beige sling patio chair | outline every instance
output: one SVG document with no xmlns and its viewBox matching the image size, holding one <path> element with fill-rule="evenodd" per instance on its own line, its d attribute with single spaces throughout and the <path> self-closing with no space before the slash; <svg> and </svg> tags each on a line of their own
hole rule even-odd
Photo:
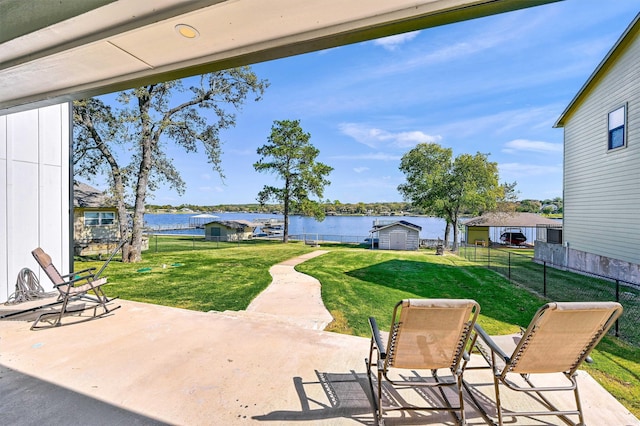
<svg viewBox="0 0 640 426">
<path fill-rule="evenodd" d="M 492 369 L 493 375 L 498 424 L 502 426 L 505 416 L 536 416 L 553 415 L 558 416 L 567 424 L 576 424 L 566 416 L 578 416 L 580 425 L 585 425 L 575 372 L 584 361 L 592 362 L 588 355 L 622 313 L 622 306 L 616 302 L 556 302 L 546 304 L 537 311 L 528 327 L 522 334 L 502 336 L 490 336 L 476 323 L 473 343 L 482 355 Z M 529 395 L 536 398 L 540 405 L 540 411 L 505 411 L 501 400 L 500 385 L 519 392 L 525 392 Z M 573 391 L 576 409 L 560 410 L 549 400 L 550 394 L 542 394 L 551 391 Z M 531 376 L 540 373 L 562 373 L 566 378 L 566 382 L 555 386 L 548 384 L 533 384 Z"/>
<path fill-rule="evenodd" d="M 369 357 L 366 361 L 367 370 L 372 396 L 372 404 L 376 421 L 381 425 L 384 421 L 383 416 L 387 411 L 404 410 L 449 411 L 460 424 L 465 424 L 464 402 L 462 394 L 463 361 L 468 355 L 466 348 L 472 330 L 480 310 L 479 304 L 472 300 L 446 299 L 407 299 L 399 302 L 394 308 L 391 329 L 385 344 L 375 319 L 370 316 L 369 321 L 372 334 Z M 400 397 L 399 391 L 409 389 L 421 397 L 409 403 L 405 397 Z M 445 388 L 453 389 L 457 394 L 458 404 L 452 405 L 446 395 Z M 438 372 L 441 368 L 450 370 L 452 377 L 439 377 Z M 440 396 L 431 392 L 435 398 L 431 397 L 425 392 L 426 388 L 439 389 Z M 374 388 L 374 376 L 378 385 Z"/>
<path fill-rule="evenodd" d="M 61 307 L 59 311 L 51 312 L 46 312 L 40 315 L 34 322 L 31 329 L 44 328 L 38 325 L 40 321 L 47 322 L 49 327 L 57 326 L 61 325 L 62 319 L 65 315 L 79 312 L 77 309 L 69 309 L 69 301 L 76 300 L 82 299 L 91 302 L 91 306 L 81 305 L 80 311 L 89 309 L 93 309 L 93 315 L 86 319 L 93 319 L 105 315 L 120 307 L 120 306 L 110 308 L 106 305 L 114 299 L 108 299 L 101 287 L 107 282 L 107 278 L 99 278 L 94 272 L 96 268 L 90 268 L 62 276 L 52 262 L 51 257 L 39 247 L 32 251 L 32 254 L 40 266 L 53 283 L 59 293 L 58 300 L 61 301 Z M 94 297 L 87 294 L 93 292 Z"/>
</svg>

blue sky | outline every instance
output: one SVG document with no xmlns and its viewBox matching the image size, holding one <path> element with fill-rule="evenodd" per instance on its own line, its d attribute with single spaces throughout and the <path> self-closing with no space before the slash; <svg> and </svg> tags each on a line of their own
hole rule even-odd
<svg viewBox="0 0 640 426">
<path fill-rule="evenodd" d="M 553 124 L 638 12 L 640 3 L 635 0 L 566 0 L 557 3 L 396 36 L 253 65 L 256 75 L 271 82 L 261 102 L 248 102 L 238 114 L 236 127 L 222 133 L 224 181 L 207 164 L 204 156 L 172 149 L 171 154 L 187 185 L 186 193 L 182 196 L 166 188 L 160 188 L 146 202 L 154 204 L 191 204 L 204 205 L 252 203 L 264 184 L 280 184 L 272 175 L 254 172 L 253 165 L 258 159 L 256 149 L 266 143 L 274 120 L 299 119 L 303 129 L 311 134 L 310 142 L 320 150 L 318 160 L 334 168 L 323 198 L 344 203 L 403 201 L 396 187 L 405 180 L 398 168 L 401 157 L 419 142 L 434 142 L 453 149 L 454 155 L 480 152 L 490 154 L 489 159 L 498 163 L 501 183 L 516 181 L 520 199 L 544 199 L 562 196 L 563 129 L 554 129 Z"/>
</svg>

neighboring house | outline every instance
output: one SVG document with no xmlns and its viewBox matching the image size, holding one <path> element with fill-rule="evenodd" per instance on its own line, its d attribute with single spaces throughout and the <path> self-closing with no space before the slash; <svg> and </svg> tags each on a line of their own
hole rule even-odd
<svg viewBox="0 0 640 426">
<path fill-rule="evenodd" d="M 110 253 L 119 240 L 120 235 L 117 218 L 117 210 L 113 201 L 103 192 L 84 183 L 74 182 L 74 192 L 73 196 L 74 204 L 74 255 L 104 254 Z"/>
<path fill-rule="evenodd" d="M 225 221 L 214 221 L 204 224 L 205 236 L 205 240 L 212 241 L 239 241 L 251 238 L 258 225 L 246 220 L 229 220 Z"/>
<path fill-rule="evenodd" d="M 561 250 L 556 249 L 556 255 L 563 254 L 564 266 L 634 282 L 640 284 L 640 32 L 639 13 L 555 123 L 555 127 L 564 128 L 564 213 L 563 246 Z"/>
<path fill-rule="evenodd" d="M 379 249 L 390 250 L 418 250 L 420 242 L 419 234 L 422 229 L 421 227 L 403 220 L 397 221 L 378 221 L 374 221 L 373 227 L 370 231 L 373 237 L 373 241 L 377 241 L 377 245 Z"/>
</svg>

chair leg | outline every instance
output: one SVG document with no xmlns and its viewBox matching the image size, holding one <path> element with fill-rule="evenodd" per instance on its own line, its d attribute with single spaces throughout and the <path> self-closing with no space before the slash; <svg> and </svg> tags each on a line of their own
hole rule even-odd
<svg viewBox="0 0 640 426">
<path fill-rule="evenodd" d="M 106 313 L 110 312 L 107 306 L 108 300 L 102 289 L 98 287 L 94 289 L 94 293 L 95 293 L 100 305 L 101 305 L 105 312 Z"/>
<path fill-rule="evenodd" d="M 377 382 L 377 416 L 376 420 L 378 424 L 383 424 L 383 419 L 382 396 L 382 379 L 383 379 L 381 370 L 378 367 Z"/>
<path fill-rule="evenodd" d="M 58 326 L 61 324 L 64 313 L 65 314 L 68 304 L 69 300 L 69 296 L 65 296 L 63 301 L 61 309 L 58 317 L 54 325 L 54 326 Z"/>
<path fill-rule="evenodd" d="M 574 394 L 576 403 L 576 407 L 578 412 L 579 422 L 579 426 L 583 426 L 585 425 L 582 408 L 580 397 L 578 389 L 577 383 L 575 383 Z M 574 379 L 575 381 L 575 376 Z"/>
<path fill-rule="evenodd" d="M 377 414 L 381 411 L 380 404 L 378 401 L 378 395 L 380 395 L 380 379 L 378 379 L 378 390 L 377 394 L 373 388 L 372 368 L 375 364 L 376 368 L 378 365 L 373 363 L 373 355 L 375 344 L 372 336 L 371 341 L 371 345 L 369 348 L 369 358 L 365 358 L 364 362 L 365 362 L 367 370 L 367 377 L 369 380 L 369 388 L 371 392 L 371 404 L 373 407 L 373 416 L 375 420 L 376 424 L 380 424 L 380 416 Z"/>
<path fill-rule="evenodd" d="M 370 357 L 365 360 L 367 370 L 367 374 L 370 387 L 371 397 L 371 404 L 372 404 L 375 423 L 377 425 L 383 424 L 381 409 L 381 393 L 380 378 L 378 373 L 377 393 L 374 389 L 372 374 L 372 368 L 375 364 L 372 363 L 372 353 L 370 353 Z"/>
<path fill-rule="evenodd" d="M 457 378 L 457 386 L 459 402 L 460 412 L 460 417 L 461 425 L 466 425 L 466 421 L 464 405 L 463 392 L 462 388 L 463 386 L 462 375 L 458 373 Z"/>
<path fill-rule="evenodd" d="M 494 375 L 494 386 L 496 398 L 496 408 L 498 420 L 498 426 L 503 426 L 502 411 L 501 401 L 500 397 L 499 386 L 499 382 L 498 378 Z"/>
</svg>

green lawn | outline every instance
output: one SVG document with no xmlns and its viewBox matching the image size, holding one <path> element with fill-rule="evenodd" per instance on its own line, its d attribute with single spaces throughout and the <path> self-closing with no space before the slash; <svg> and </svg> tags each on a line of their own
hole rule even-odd
<svg viewBox="0 0 640 426">
<path fill-rule="evenodd" d="M 109 283 L 104 288 L 109 296 L 118 296 L 124 299 L 201 311 L 241 310 L 246 308 L 251 300 L 270 284 L 271 277 L 268 271 L 272 265 L 313 250 L 301 244 L 283 244 L 271 241 L 255 242 L 248 246 L 199 241 L 197 247 L 193 249 L 192 237 L 166 237 L 158 239 L 161 249 L 156 253 L 153 248 L 143 254 L 143 261 L 135 264 L 124 264 L 114 259 L 102 275 L 109 277 Z M 103 262 L 76 262 L 76 270 L 94 266 L 100 266 Z"/>
<path fill-rule="evenodd" d="M 479 302 L 481 309 L 480 324 L 491 334 L 511 333 L 528 324 L 532 316 L 545 301 L 522 288 L 516 287 L 494 272 L 455 255 L 437 256 L 432 251 L 398 252 L 358 249 L 337 245 L 322 245 L 331 252 L 298 265 L 297 269 L 321 280 L 323 301 L 336 320 L 330 327 L 334 331 L 362 336 L 369 336 L 367 318 L 374 315 L 382 326 L 390 323 L 393 306 L 401 299 L 414 297 L 471 298 Z M 103 275 L 109 277 L 108 294 L 126 299 L 203 311 L 243 310 L 270 283 L 269 266 L 313 250 L 301 243 L 254 242 L 245 245 L 208 243 L 191 238 L 162 237 L 158 239 L 159 252 L 153 248 L 143 254 L 144 262 L 135 264 L 111 263 Z M 640 348 L 628 345 L 612 337 L 606 337 L 593 353 L 595 364 L 584 368 L 636 416 L 640 418 Z M 76 262 L 76 269 L 101 265 L 101 262 Z"/>
</svg>

